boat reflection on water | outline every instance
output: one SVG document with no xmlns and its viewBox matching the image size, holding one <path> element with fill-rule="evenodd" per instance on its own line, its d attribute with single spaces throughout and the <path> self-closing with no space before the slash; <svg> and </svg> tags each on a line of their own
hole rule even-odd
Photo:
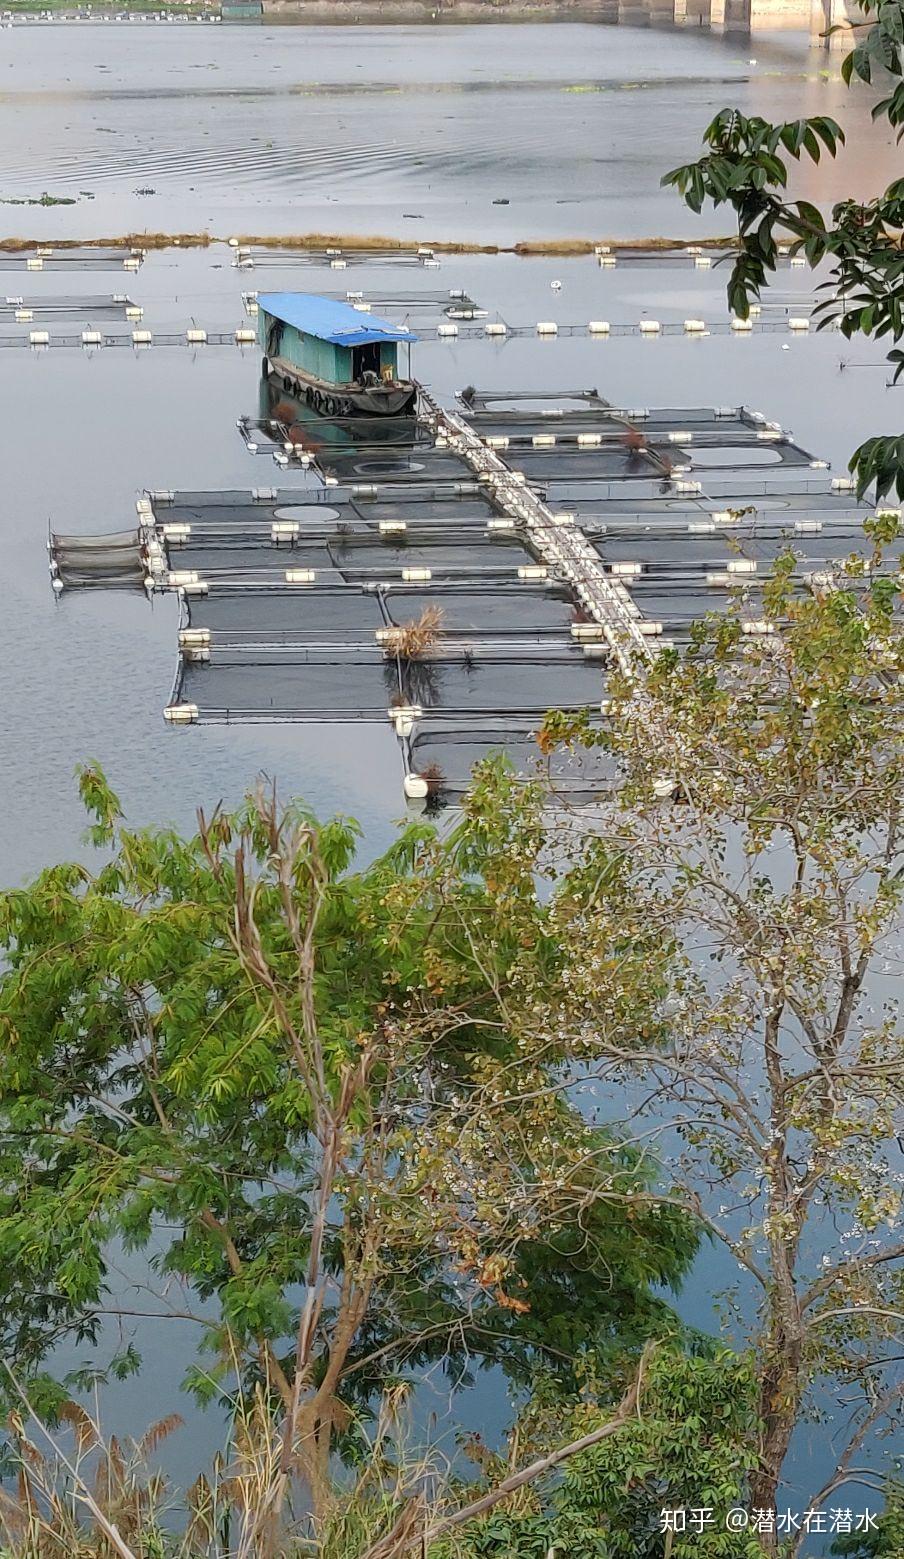
<svg viewBox="0 0 904 1559">
<path fill-rule="evenodd" d="M 321 470 L 342 480 L 366 482 L 410 481 L 426 473 L 418 455 L 433 448 L 433 437 L 410 416 L 388 417 L 329 417 L 312 409 L 303 397 L 285 389 L 270 376 L 263 375 L 260 382 L 259 404 L 261 421 L 269 427 L 274 437 L 311 456 Z"/>
</svg>

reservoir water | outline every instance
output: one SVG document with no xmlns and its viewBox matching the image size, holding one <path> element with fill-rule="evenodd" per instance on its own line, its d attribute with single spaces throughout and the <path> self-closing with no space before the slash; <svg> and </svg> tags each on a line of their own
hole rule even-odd
<svg viewBox="0 0 904 1559">
<path fill-rule="evenodd" d="M 870 126 L 868 90 L 846 91 L 838 75 L 838 57 L 810 47 L 807 37 L 782 32 L 748 39 L 702 32 L 584 24 L 277 28 L 110 24 L 22 26 L 0 32 L 0 199 L 37 199 L 45 192 L 77 204 L 52 208 L 0 205 L 0 235 L 109 236 L 130 232 L 302 233 L 316 231 L 505 243 L 532 238 L 690 233 L 699 225 L 659 183 L 662 172 L 695 154 L 704 125 L 726 104 L 776 119 L 819 113 L 843 117 L 856 144 L 852 153 L 801 174 L 801 192 L 830 202 L 852 188 L 870 196 L 894 177 L 895 148 L 888 128 Z"/>
<path fill-rule="evenodd" d="M 867 93 L 844 91 L 835 61 L 793 35 L 758 36 L 755 45 L 704 33 L 577 25 L 533 26 L 243 29 L 105 25 L 7 28 L 0 38 L 0 236 L 49 240 L 154 233 L 375 235 L 509 246 L 521 240 L 706 234 L 728 229 L 723 215 L 694 220 L 658 181 L 673 163 L 694 156 L 704 124 L 726 103 L 775 118 L 822 111 L 843 119 L 853 144 L 844 158 L 801 171 L 800 192 L 828 203 L 852 187 L 871 194 L 895 174 L 891 136 L 870 124 Z M 160 718 L 174 675 L 176 611 L 173 599 L 99 593 L 54 601 L 48 586 L 46 532 L 126 528 L 143 488 L 220 489 L 292 480 L 246 452 L 234 424 L 258 408 L 259 352 L 230 346 L 34 350 L 19 344 L 29 328 L 1 326 L 0 344 L 2 613 L 0 872 L 12 884 L 60 857 L 87 855 L 72 775 L 79 760 L 100 760 L 134 819 L 192 826 L 195 806 L 235 801 L 262 770 L 325 814 L 349 811 L 363 823 L 368 854 L 386 845 L 402 809 L 398 752 L 389 727 L 259 725 L 165 730 Z M 468 382 L 488 388 L 593 387 L 619 405 L 741 405 L 759 408 L 840 471 L 863 436 L 895 430 L 901 392 L 888 389 L 881 350 L 831 334 L 794 337 L 782 329 L 745 337 L 623 336 L 424 341 L 416 352 L 416 373 L 447 403 Z M 0 295 L 42 297 L 129 291 L 151 331 L 232 330 L 246 323 L 241 293 L 250 288 L 460 288 L 508 323 L 706 319 L 726 325 L 723 268 L 599 267 L 594 258 L 447 255 L 430 271 L 351 259 L 345 272 L 284 266 L 243 273 L 225 243 L 152 253 L 137 276 L 78 268 L 32 274 L 0 267 Z M 112 1427 L 136 1430 L 173 1407 L 194 1340 L 183 1322 L 125 1318 L 109 1324 L 109 1346 L 136 1335 L 150 1364 L 140 1385 L 111 1392 L 105 1410 Z M 193 1475 L 220 1441 L 220 1424 L 209 1414 L 172 1442 L 171 1466 Z M 820 1426 L 803 1435 L 794 1472 L 802 1494 L 822 1482 L 832 1451 Z M 810 307 L 814 280 L 806 273 L 782 271 L 772 295 L 778 309 Z M 462 1407 L 461 1420 L 490 1434 L 500 1426 L 498 1393 L 482 1387 Z M 134 1262 L 120 1268 L 124 1308 L 154 1310 L 160 1298 L 137 1289 Z M 707 1289 L 695 1279 L 687 1301 L 698 1317 Z M 32 205 L 45 192 L 72 205 Z"/>
</svg>

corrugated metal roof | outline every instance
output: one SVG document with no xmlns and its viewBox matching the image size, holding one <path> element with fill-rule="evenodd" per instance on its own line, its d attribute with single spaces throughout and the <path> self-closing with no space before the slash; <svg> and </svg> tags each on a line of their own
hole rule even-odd
<svg viewBox="0 0 904 1559">
<path fill-rule="evenodd" d="M 357 310 L 347 303 L 312 294 L 283 292 L 259 294 L 257 301 L 260 309 L 271 316 L 305 333 L 334 344 L 349 347 L 378 342 L 411 342 L 418 339 L 407 327 L 393 324 L 365 312 Z"/>
</svg>

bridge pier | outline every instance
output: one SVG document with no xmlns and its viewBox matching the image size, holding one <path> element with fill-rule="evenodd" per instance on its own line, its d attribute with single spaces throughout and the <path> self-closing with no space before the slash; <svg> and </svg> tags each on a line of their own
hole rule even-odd
<svg viewBox="0 0 904 1559">
<path fill-rule="evenodd" d="M 863 15 L 856 6 L 851 7 L 855 13 L 852 19 L 845 0 L 811 0 L 810 27 L 811 46 L 829 51 L 848 51 L 853 45 L 855 36 L 848 25 L 851 20 L 863 20 Z M 841 30 L 830 32 L 829 29 L 836 27 Z"/>
</svg>

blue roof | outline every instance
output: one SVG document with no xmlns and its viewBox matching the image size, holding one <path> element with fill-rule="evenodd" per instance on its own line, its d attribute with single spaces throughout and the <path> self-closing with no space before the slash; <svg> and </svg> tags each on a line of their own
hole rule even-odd
<svg viewBox="0 0 904 1559">
<path fill-rule="evenodd" d="M 353 307 L 348 303 L 312 294 L 283 292 L 259 294 L 257 301 L 260 309 L 269 315 L 307 334 L 337 345 L 350 347 L 379 342 L 410 342 L 418 339 L 407 327 L 393 324 Z"/>
</svg>

